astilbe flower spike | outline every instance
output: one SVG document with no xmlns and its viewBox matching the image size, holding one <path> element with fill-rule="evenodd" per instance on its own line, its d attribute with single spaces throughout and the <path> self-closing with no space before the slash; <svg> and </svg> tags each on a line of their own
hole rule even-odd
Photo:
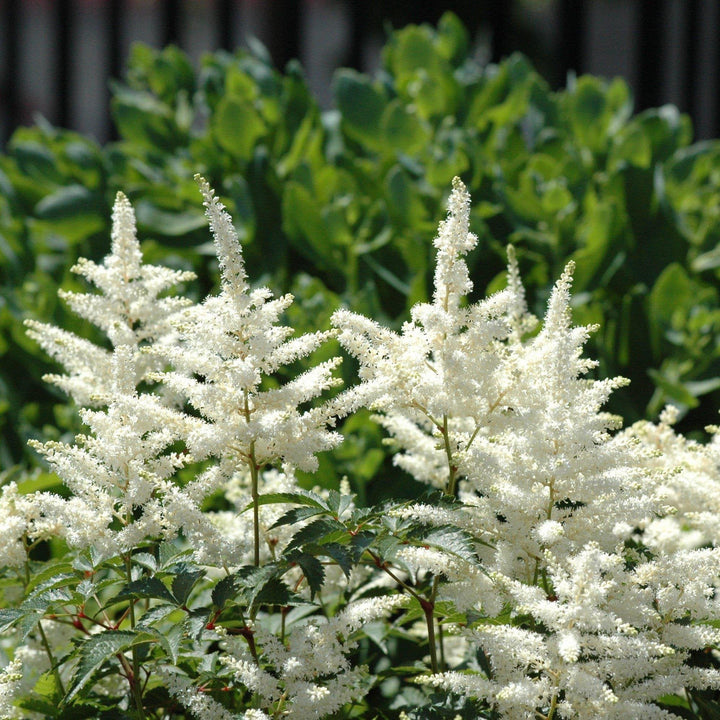
<svg viewBox="0 0 720 720">
<path fill-rule="evenodd" d="M 156 376 L 164 385 L 185 398 L 200 416 L 191 419 L 193 427 L 187 438 L 189 449 L 198 458 L 212 456 L 219 459 L 222 476 L 228 477 L 244 468 L 250 473 L 255 519 L 254 561 L 259 564 L 258 486 L 261 468 L 271 464 L 284 465 L 311 471 L 317 468 L 316 453 L 337 446 L 341 437 L 331 429 L 341 409 L 338 401 L 303 408 L 340 382 L 332 373 L 341 359 L 336 358 L 319 364 L 298 377 L 277 387 L 265 388 L 263 381 L 287 364 L 309 355 L 330 336 L 331 332 L 315 332 L 291 339 L 292 328 L 278 324 L 282 315 L 293 300 L 290 294 L 275 299 L 267 288 L 251 289 L 248 284 L 239 240 L 230 217 L 205 180 L 198 177 L 222 273 L 220 293 L 178 314 L 173 320 L 180 341 L 166 352 L 175 369 Z"/>
<path fill-rule="evenodd" d="M 195 279 L 193 273 L 143 263 L 133 208 L 125 195 L 119 191 L 113 209 L 110 253 L 100 265 L 82 257 L 72 270 L 96 286 L 100 293 L 58 292 L 76 315 L 91 322 L 105 333 L 113 347 L 128 346 L 134 349 L 135 385 L 139 385 L 149 374 L 163 366 L 159 356 L 142 352 L 142 348 L 152 345 L 172 344 L 174 334 L 168 320 L 178 310 L 190 304 L 190 300 L 175 296 L 163 296 L 173 286 Z M 66 374 L 47 374 L 44 379 L 61 388 L 80 406 L 99 407 L 104 404 L 108 391 L 107 380 L 111 375 L 111 352 L 89 341 L 61 328 L 34 320 L 26 320 L 28 335 L 39 343 L 43 349 L 66 368 Z"/>
<path fill-rule="evenodd" d="M 720 632 L 706 622 L 720 619 L 720 603 L 713 588 L 720 571 L 720 550 L 683 550 L 655 556 L 632 550 L 634 529 L 652 525 L 647 519 L 667 515 L 669 469 L 655 460 L 645 441 L 653 436 L 648 430 L 614 434 L 620 419 L 600 411 L 610 394 L 627 382 L 621 378 L 594 381 L 584 376 L 597 365 L 581 354 L 592 327 L 573 327 L 570 292 L 573 266 L 569 264 L 552 292 L 541 332 L 529 337 L 534 321 L 527 313 L 514 252 L 509 248 L 508 288 L 474 304 L 462 301 L 472 287 L 463 257 L 477 241 L 469 229 L 469 196 L 458 179 L 449 198 L 449 213 L 435 240 L 438 256 L 433 303 L 416 305 L 399 335 L 344 310 L 334 316 L 341 344 L 360 362 L 360 377 L 379 419 L 400 451 L 394 461 L 416 479 L 460 496 L 462 507 L 434 512 L 432 507 L 415 504 L 402 511 L 407 518 L 432 525 L 453 524 L 486 541 L 476 546 L 480 567 L 434 549 L 406 548 L 398 554 L 415 573 L 427 572 L 450 581 L 439 585 L 437 595 L 486 619 L 459 630 L 472 652 L 481 649 L 491 665 L 492 674 L 446 672 L 424 677 L 424 682 L 488 702 L 503 718 L 591 718 L 673 717 L 652 703 L 672 687 L 719 688 L 720 672 L 687 664 L 691 651 L 720 642 Z M 505 608 L 529 621 L 498 625 L 493 619 Z"/>
<path fill-rule="evenodd" d="M 188 454 L 170 450 L 172 445 L 183 438 L 185 430 L 182 416 L 167 406 L 154 394 L 138 394 L 135 389 L 135 367 L 133 349 L 128 346 L 120 346 L 113 353 L 106 409 L 82 409 L 81 415 L 90 432 L 76 436 L 76 443 L 30 441 L 31 446 L 44 456 L 73 495 L 66 500 L 45 492 L 32 497 L 35 512 L 24 532 L 36 539 L 51 537 L 53 531 L 75 548 L 93 547 L 99 557 L 109 557 L 128 552 L 149 538 L 174 539 L 182 528 L 190 538 L 202 526 L 207 540 L 214 533 L 209 518 L 199 511 L 198 502 L 172 482 L 175 473 L 192 459 Z M 140 516 L 135 516 L 135 509 L 142 509 Z"/>
</svg>

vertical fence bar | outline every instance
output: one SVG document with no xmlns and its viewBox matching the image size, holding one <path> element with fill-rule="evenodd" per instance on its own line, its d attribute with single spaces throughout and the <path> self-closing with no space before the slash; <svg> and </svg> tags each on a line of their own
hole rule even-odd
<svg viewBox="0 0 720 720">
<path fill-rule="evenodd" d="M 106 124 L 105 137 L 111 141 L 118 140 L 118 135 L 111 114 L 111 103 L 110 80 L 118 80 L 122 74 L 124 60 L 123 29 L 123 18 L 125 9 L 123 5 L 123 0 L 108 0 L 107 4 L 106 27 L 108 46 L 107 66 L 109 74 L 106 83 Z"/>
<path fill-rule="evenodd" d="M 54 123 L 63 128 L 67 128 L 70 124 L 71 114 L 71 86 L 72 64 L 73 18 L 73 3 L 68 0 L 54 3 L 55 13 L 53 18 L 57 52 L 57 62 L 55 70 L 55 118 Z"/>
<path fill-rule="evenodd" d="M 510 30 L 513 7 L 513 2 L 510 0 L 493 0 L 489 3 L 490 11 L 489 18 L 492 29 L 492 43 L 491 62 L 497 63 L 509 54 L 512 50 L 510 39 Z"/>
<path fill-rule="evenodd" d="M 344 60 L 347 65 L 357 70 L 361 70 L 363 63 L 363 53 L 364 45 L 367 39 L 367 10 L 362 7 L 363 3 L 356 0 L 352 0 L 347 4 L 349 5 L 350 27 L 350 39 L 349 48 Z"/>
<path fill-rule="evenodd" d="M 181 3 L 177 0 L 164 0 L 161 7 L 163 35 L 162 41 L 163 47 L 171 44 L 180 45 L 181 7 Z"/>
<path fill-rule="evenodd" d="M 21 123 L 20 94 L 18 90 L 19 44 L 19 0 L 4 0 L 2 7 L 2 22 L 3 32 L 1 40 L 4 51 L 4 64 L 3 75 L 0 81 L 0 96 L 2 100 L 2 115 L 0 119 L 1 143 L 5 144 L 14 130 Z"/>
<path fill-rule="evenodd" d="M 218 0 L 217 6 L 216 19 L 218 30 L 219 45 L 223 49 L 230 52 L 235 49 L 235 39 L 233 34 L 234 28 L 234 18 L 237 7 L 237 1 L 231 0 Z"/>
<path fill-rule="evenodd" d="M 267 44 L 275 65 L 282 70 L 289 60 L 299 57 L 300 52 L 301 0 L 274 0 L 264 5 L 265 14 L 265 25 Z"/>
<path fill-rule="evenodd" d="M 578 75 L 584 72 L 584 60 L 586 33 L 586 11 L 585 0 L 560 0 L 558 11 L 559 36 L 557 40 L 558 51 L 561 73 L 561 83 L 565 83 L 569 71 L 575 71 Z"/>
<path fill-rule="evenodd" d="M 663 82 L 662 69 L 662 45 L 664 36 L 665 0 L 640 0 L 639 13 L 639 28 L 638 32 L 639 40 L 636 59 L 637 67 L 636 93 L 638 109 L 642 110 L 659 105 L 662 101 Z"/>
<path fill-rule="evenodd" d="M 697 100 L 696 93 L 697 85 L 699 32 L 700 26 L 700 10 L 698 0 L 685 0 L 684 5 L 683 70 L 683 83 L 682 94 L 683 110 L 694 118 L 697 111 Z"/>
</svg>

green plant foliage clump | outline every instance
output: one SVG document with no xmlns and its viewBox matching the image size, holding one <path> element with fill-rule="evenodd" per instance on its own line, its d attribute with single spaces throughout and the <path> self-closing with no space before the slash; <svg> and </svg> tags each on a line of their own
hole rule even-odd
<svg viewBox="0 0 720 720">
<path fill-rule="evenodd" d="M 56 299 L 55 288 L 79 289 L 71 268 L 79 256 L 100 258 L 114 194 L 121 188 L 135 205 L 146 259 L 197 272 L 198 282 L 188 292 L 199 298 L 215 283 L 216 270 L 201 211 L 193 209 L 194 173 L 201 172 L 218 191 L 232 215 L 248 261 L 275 291 L 291 290 L 297 299 L 291 320 L 301 331 L 321 326 L 341 303 L 398 326 L 414 303 L 428 299 L 432 257 L 425 242 L 442 210 L 452 177 L 462 177 L 474 199 L 470 225 L 480 242 L 467 261 L 478 293 L 503 286 L 504 247 L 514 243 L 533 311 L 540 311 L 567 260 L 576 260 L 574 312 L 577 322 L 602 324 L 590 346 L 603 374 L 628 376 L 633 383 L 610 404 L 630 420 L 654 416 L 669 401 L 688 412 L 687 431 L 714 421 L 719 396 L 720 308 L 718 304 L 720 144 L 693 143 L 689 119 L 670 106 L 634 114 L 631 95 L 625 81 L 571 76 L 565 88 L 554 92 L 523 56 L 514 55 L 497 65 L 482 66 L 475 57 L 466 31 L 454 15 L 446 13 L 437 26 L 409 26 L 390 34 L 375 77 L 351 70 L 338 70 L 334 82 L 335 109 L 320 110 L 297 62 L 277 71 L 263 47 L 205 56 L 197 71 L 179 49 L 135 46 L 125 79 L 113 85 L 112 110 L 120 140 L 101 148 L 88 138 L 44 124 L 17 130 L 0 160 L 1 326 L 0 422 L 3 426 L 2 465 L 23 460 L 25 441 L 47 425 L 71 430 L 73 421 L 38 380 L 49 367 L 23 334 L 20 323 L 27 315 L 85 332 Z M 341 460 L 328 471 L 328 483 L 342 475 Z"/>
</svg>

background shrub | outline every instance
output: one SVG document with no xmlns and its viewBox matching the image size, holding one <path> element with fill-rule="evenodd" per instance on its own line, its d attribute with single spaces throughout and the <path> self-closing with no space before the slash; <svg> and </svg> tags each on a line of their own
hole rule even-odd
<svg viewBox="0 0 720 720">
<path fill-rule="evenodd" d="M 507 242 L 516 247 L 532 310 L 541 314 L 552 283 L 569 258 L 575 259 L 574 322 L 601 324 L 587 352 L 600 360 L 599 375 L 626 374 L 633 382 L 612 401 L 628 422 L 655 414 L 668 401 L 689 412 L 679 429 L 686 433 L 716 420 L 720 383 L 718 369 L 720 313 L 716 288 L 720 263 L 720 144 L 693 143 L 689 119 L 668 106 L 634 115 L 628 85 L 591 76 L 570 77 L 566 88 L 554 93 L 523 56 L 514 55 L 498 65 L 482 66 L 473 56 L 466 31 L 451 13 L 436 26 L 409 26 L 389 36 L 377 77 L 340 69 L 334 80 L 335 109 L 321 113 L 296 62 L 278 72 L 262 47 L 207 56 L 197 71 L 179 49 L 135 46 L 125 80 L 114 85 L 112 106 L 120 141 L 100 148 L 88 138 L 43 124 L 17 130 L 0 162 L 0 314 L 2 466 L 28 461 L 25 440 L 74 430 L 71 412 L 39 379 L 51 366 L 25 335 L 21 320 L 30 316 L 90 335 L 56 300 L 56 286 L 78 287 L 70 268 L 79 255 L 99 259 L 108 251 L 111 202 L 121 188 L 135 205 L 146 260 L 197 271 L 196 296 L 204 295 L 216 280 L 216 267 L 193 176 L 200 171 L 220 193 L 239 230 L 248 266 L 275 291 L 296 294 L 290 322 L 299 332 L 323 326 L 339 304 L 398 325 L 411 305 L 428 297 L 432 253 L 430 245 L 453 175 L 461 175 L 473 197 L 472 228 L 481 241 L 469 261 L 477 295 L 501 287 Z M 356 417 L 356 439 L 322 464 L 318 480 L 333 486 L 351 462 L 361 497 L 385 461 L 381 451 L 366 452 L 377 430 Z M 394 472 L 382 492 L 403 494 Z"/>
</svg>

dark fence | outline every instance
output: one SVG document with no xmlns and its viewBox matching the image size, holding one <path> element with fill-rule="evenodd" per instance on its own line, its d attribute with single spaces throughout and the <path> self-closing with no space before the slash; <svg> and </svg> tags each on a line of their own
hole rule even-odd
<svg viewBox="0 0 720 720">
<path fill-rule="evenodd" d="M 329 88 L 333 68 L 343 65 L 372 71 L 388 27 L 399 27 L 410 22 L 435 22 L 447 8 L 459 14 L 477 42 L 479 55 L 492 62 L 518 49 L 528 55 L 554 87 L 565 83 L 568 71 L 625 76 L 635 91 L 637 110 L 672 102 L 693 118 L 698 138 L 720 136 L 719 74 L 720 3 L 712 0 L 465 0 L 453 3 L 395 0 L 45 0 L 0 0 L 0 143 L 5 143 L 17 125 L 31 123 L 38 112 L 52 123 L 90 133 L 102 141 L 114 137 L 108 113 L 108 78 L 121 77 L 131 43 L 140 40 L 158 47 L 174 42 L 196 58 L 206 51 L 235 48 L 253 34 L 267 46 L 279 68 L 296 56 L 304 63 L 311 84 L 323 103 L 331 103 Z"/>
</svg>

